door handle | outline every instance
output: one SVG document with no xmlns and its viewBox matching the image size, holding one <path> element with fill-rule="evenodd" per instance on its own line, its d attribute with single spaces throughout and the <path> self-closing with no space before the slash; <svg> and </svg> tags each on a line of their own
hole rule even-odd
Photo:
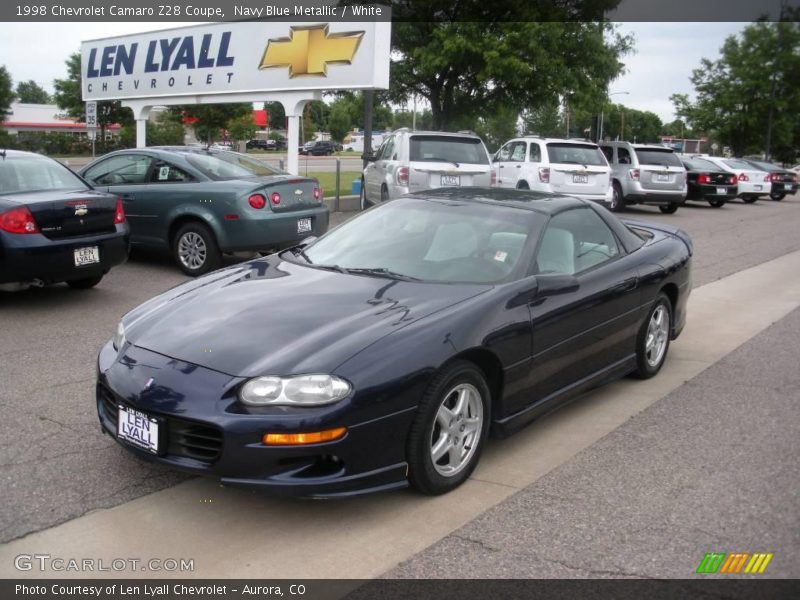
<svg viewBox="0 0 800 600">
<path fill-rule="evenodd" d="M 505 167 L 503 165 L 499 165 L 499 168 L 502 169 Z"/>
<path fill-rule="evenodd" d="M 119 197 L 123 200 L 132 200 L 134 199 L 134 195 L 132 194 L 126 194 L 122 193 L 124 194 L 119 194 Z"/>
<path fill-rule="evenodd" d="M 637 287 L 638 283 L 638 277 L 634 277 L 625 280 L 612 288 L 613 291 L 623 292 L 627 292 L 633 290 Z"/>
<path fill-rule="evenodd" d="M 517 165 L 516 167 L 517 169 L 521 169 L 521 165 Z"/>
</svg>

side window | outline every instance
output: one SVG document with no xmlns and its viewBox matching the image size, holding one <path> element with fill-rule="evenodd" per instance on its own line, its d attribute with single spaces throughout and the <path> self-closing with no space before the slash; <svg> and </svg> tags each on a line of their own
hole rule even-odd
<svg viewBox="0 0 800 600">
<path fill-rule="evenodd" d="M 631 159 L 630 154 L 626 148 L 619 147 L 617 148 L 618 164 L 631 164 Z"/>
<path fill-rule="evenodd" d="M 144 183 L 151 160 L 148 156 L 133 154 L 115 156 L 103 161 L 89 169 L 85 174 L 85 178 L 97 185 L 119 185 Z"/>
<path fill-rule="evenodd" d="M 541 149 L 538 143 L 531 143 L 530 146 L 530 159 L 529 157 L 530 162 L 538 163 L 541 162 Z"/>
<path fill-rule="evenodd" d="M 510 150 L 510 157 L 508 160 L 512 162 L 525 162 L 526 142 L 514 142 Z"/>
<path fill-rule="evenodd" d="M 589 207 L 568 210 L 553 217 L 548 224 L 541 241 L 536 260 L 537 272 L 542 273 L 550 272 L 570 274 L 578 274 L 609 261 L 620 255 L 619 247 L 612 231 L 600 217 Z"/>
<path fill-rule="evenodd" d="M 601 146 L 600 148 L 610 165 L 613 163 L 613 148 L 608 146 Z"/>
<path fill-rule="evenodd" d="M 183 182 L 190 182 L 194 180 L 190 175 L 181 169 L 169 163 L 162 161 L 157 161 L 154 166 L 149 182 L 158 183 Z"/>
<path fill-rule="evenodd" d="M 389 136 L 385 142 L 382 147 L 380 155 L 380 160 L 391 160 L 394 149 L 394 142 L 395 136 Z"/>
<path fill-rule="evenodd" d="M 499 161 L 505 162 L 509 161 L 515 146 L 515 142 L 510 142 L 506 144 L 498 151 L 496 160 Z"/>
</svg>

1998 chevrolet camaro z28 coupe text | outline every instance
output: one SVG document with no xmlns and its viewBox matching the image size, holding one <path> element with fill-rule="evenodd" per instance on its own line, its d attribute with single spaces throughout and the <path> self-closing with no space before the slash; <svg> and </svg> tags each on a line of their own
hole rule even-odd
<svg viewBox="0 0 800 600">
<path fill-rule="evenodd" d="M 445 493 L 462 483 L 474 469 L 489 432 L 505 436 L 583 390 L 631 373 L 645 379 L 658 373 L 671 341 L 683 330 L 690 287 L 691 240 L 672 226 L 620 221 L 607 210 L 588 201 L 516 190 L 446 188 L 417 194 L 371 209 L 324 235 L 283 252 L 220 270 L 172 289 L 129 312 L 98 356 L 97 408 L 103 429 L 136 454 L 186 471 L 217 476 L 223 484 L 255 487 L 277 494 L 330 497 L 412 486 L 426 494 Z"/>
</svg>

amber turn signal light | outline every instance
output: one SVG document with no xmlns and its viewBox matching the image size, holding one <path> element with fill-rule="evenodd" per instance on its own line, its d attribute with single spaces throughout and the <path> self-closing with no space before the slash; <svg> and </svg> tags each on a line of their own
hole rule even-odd
<svg viewBox="0 0 800 600">
<path fill-rule="evenodd" d="M 344 436 L 348 430 L 345 426 L 317 432 L 303 433 L 267 433 L 263 435 L 262 442 L 266 445 L 303 445 L 314 444 L 338 440 Z"/>
</svg>

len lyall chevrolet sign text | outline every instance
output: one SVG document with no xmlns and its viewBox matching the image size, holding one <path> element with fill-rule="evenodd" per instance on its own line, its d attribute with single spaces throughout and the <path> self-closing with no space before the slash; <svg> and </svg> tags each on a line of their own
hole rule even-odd
<svg viewBox="0 0 800 600">
<path fill-rule="evenodd" d="M 387 88 L 389 83 L 390 24 L 383 22 L 329 22 L 296 24 L 277 22 L 241 22 L 212 24 L 89 41 L 82 44 L 83 100 L 121 99 L 204 94 L 226 94 L 239 92 Z"/>
</svg>

